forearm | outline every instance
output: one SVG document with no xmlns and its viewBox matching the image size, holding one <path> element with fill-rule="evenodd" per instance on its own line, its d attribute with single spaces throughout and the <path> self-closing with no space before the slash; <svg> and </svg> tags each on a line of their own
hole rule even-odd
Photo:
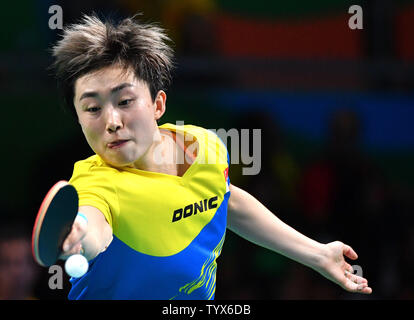
<svg viewBox="0 0 414 320">
<path fill-rule="evenodd" d="M 300 263 L 315 269 L 320 267 L 324 245 L 307 237 L 286 224 L 278 218 L 255 198 L 248 193 L 237 187 L 231 185 L 231 196 L 229 202 L 228 222 L 227 227 L 234 232 L 244 238 L 258 245 L 279 253 Z"/>
<path fill-rule="evenodd" d="M 102 213 L 97 209 L 93 207 L 87 206 L 79 207 L 79 211 L 83 213 L 87 217 L 88 221 L 87 231 L 81 242 L 84 251 L 83 255 L 89 260 L 90 260 L 97 256 L 101 252 L 106 249 L 112 239 L 112 229 L 106 221 Z"/>
<path fill-rule="evenodd" d="M 66 259 L 73 254 L 82 253 L 89 261 L 95 257 L 101 252 L 105 250 L 112 240 L 112 230 L 110 226 L 106 221 L 103 214 L 96 208 L 89 206 L 83 206 L 78 209 L 82 214 L 76 218 L 71 231 L 65 240 L 63 246 L 63 252 L 61 256 L 62 259 Z"/>
</svg>

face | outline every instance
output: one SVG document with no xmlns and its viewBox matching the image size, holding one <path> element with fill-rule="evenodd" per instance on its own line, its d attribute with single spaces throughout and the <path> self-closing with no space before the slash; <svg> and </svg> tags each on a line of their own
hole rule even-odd
<svg viewBox="0 0 414 320">
<path fill-rule="evenodd" d="M 110 66 L 85 75 L 77 79 L 75 83 L 75 89 L 74 104 L 80 125 L 88 143 L 95 153 L 99 155 L 105 162 L 116 167 L 133 166 L 148 160 L 152 149 L 159 136 L 157 121 L 165 111 L 166 93 L 160 90 L 153 102 L 148 85 L 143 81 L 135 77 L 134 72 L 130 69 L 126 71 L 119 66 Z"/>
</svg>

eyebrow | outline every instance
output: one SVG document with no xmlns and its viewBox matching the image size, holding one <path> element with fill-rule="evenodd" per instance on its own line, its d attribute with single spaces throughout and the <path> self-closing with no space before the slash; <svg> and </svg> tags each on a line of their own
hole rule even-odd
<svg viewBox="0 0 414 320">
<path fill-rule="evenodd" d="M 121 90 L 127 87 L 131 87 L 135 86 L 131 83 L 123 83 L 111 89 L 111 94 L 112 94 Z M 94 91 L 89 91 L 91 92 L 86 92 L 82 94 L 79 100 L 80 101 L 85 98 L 93 97 L 97 97 L 98 95 L 98 93 Z"/>
</svg>

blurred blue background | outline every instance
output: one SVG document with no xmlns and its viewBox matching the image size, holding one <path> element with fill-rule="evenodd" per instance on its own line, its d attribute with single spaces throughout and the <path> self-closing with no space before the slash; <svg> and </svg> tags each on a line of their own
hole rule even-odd
<svg viewBox="0 0 414 320">
<path fill-rule="evenodd" d="M 66 282 L 63 290 L 50 290 L 47 285 L 49 273 L 33 265 L 29 250 L 31 227 L 42 198 L 55 181 L 70 178 L 74 162 L 92 154 L 77 123 L 63 112 L 53 76 L 47 69 L 52 61 L 49 50 L 62 31 L 48 29 L 49 7 L 56 4 L 62 7 L 64 25 L 77 21 L 83 13 L 94 12 L 117 20 L 141 11 L 145 22 L 159 21 L 172 39 L 176 57 L 173 85 L 169 89 L 165 122 L 183 121 L 208 128 L 262 128 L 262 170 L 258 176 L 242 176 L 242 165 L 231 165 L 230 180 L 251 193 L 288 224 L 321 242 L 340 240 L 352 246 L 359 254 L 358 262 L 375 293 L 370 296 L 350 295 L 310 270 L 281 256 L 255 246 L 229 232 L 218 265 L 216 299 L 414 299 L 414 214 L 414 131 L 413 127 L 414 111 L 414 2 L 385 0 L 357 1 L 299 0 L 287 2 L 273 1 L 207 0 L 25 1 L 4 3 L 0 21 L 0 82 L 3 117 L 1 206 L 2 222 L 0 240 L 0 299 L 65 299 L 70 285 Z M 349 30 L 349 6 L 360 4 L 363 10 L 363 30 Z"/>
</svg>

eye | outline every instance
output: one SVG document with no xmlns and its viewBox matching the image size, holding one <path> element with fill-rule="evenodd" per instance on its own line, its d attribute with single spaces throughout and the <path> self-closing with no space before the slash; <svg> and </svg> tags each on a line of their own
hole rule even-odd
<svg viewBox="0 0 414 320">
<path fill-rule="evenodd" d="M 100 109 L 100 107 L 90 107 L 86 109 L 87 112 L 94 113 L 98 112 Z"/>
<path fill-rule="evenodd" d="M 134 99 L 126 99 L 121 101 L 117 104 L 120 106 L 125 106 L 130 105 L 133 100 Z"/>
</svg>

